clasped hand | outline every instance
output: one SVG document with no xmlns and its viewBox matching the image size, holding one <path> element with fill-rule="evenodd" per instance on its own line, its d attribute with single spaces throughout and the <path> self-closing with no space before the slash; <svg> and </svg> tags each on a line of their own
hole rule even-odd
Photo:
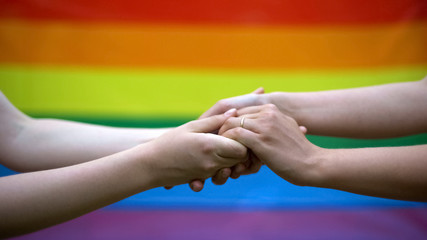
<svg viewBox="0 0 427 240">
<path fill-rule="evenodd" d="M 232 109 L 222 114 L 208 117 L 185 124 L 163 135 L 148 144 L 153 144 L 153 153 L 162 152 L 162 157 L 154 163 L 153 169 L 162 169 L 161 175 L 167 177 L 161 178 L 157 185 L 169 188 L 176 185 L 190 182 L 190 187 L 195 191 L 199 191 L 203 188 L 204 180 L 211 177 L 214 184 L 220 185 L 225 183 L 229 177 L 236 179 L 241 175 L 251 174 L 258 172 L 261 166 L 265 164 L 281 177 L 293 183 L 302 185 L 307 171 L 314 162 L 313 157 L 316 153 L 317 147 L 309 142 L 305 136 L 306 128 L 298 126 L 295 120 L 281 112 L 272 104 L 245 107 L 238 110 Z"/>
</svg>

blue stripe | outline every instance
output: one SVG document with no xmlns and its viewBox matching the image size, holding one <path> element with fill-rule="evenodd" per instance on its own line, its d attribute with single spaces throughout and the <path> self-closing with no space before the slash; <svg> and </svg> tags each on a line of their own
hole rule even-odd
<svg viewBox="0 0 427 240">
<path fill-rule="evenodd" d="M 136 195 L 108 207 L 106 209 L 174 209 L 229 210 L 245 211 L 277 209 L 285 210 L 294 209 L 300 210 L 305 209 L 332 209 L 370 207 L 427 207 L 427 203 L 423 203 L 393 200 L 358 195 L 336 190 L 308 187 L 301 187 L 290 184 L 279 177 L 266 167 L 263 167 L 258 174 L 248 176 L 244 176 L 236 180 L 231 180 L 222 186 L 217 186 L 208 181 L 206 182 L 205 189 L 198 193 L 193 193 L 187 185 L 178 186 L 170 190 L 166 190 L 162 188 L 153 189 Z"/>
</svg>

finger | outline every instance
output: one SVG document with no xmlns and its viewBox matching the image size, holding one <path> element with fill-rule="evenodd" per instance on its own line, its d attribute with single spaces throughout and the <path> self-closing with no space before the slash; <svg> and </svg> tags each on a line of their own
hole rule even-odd
<svg viewBox="0 0 427 240">
<path fill-rule="evenodd" d="M 258 118 L 258 114 L 250 114 L 239 117 L 232 117 L 226 120 L 224 124 L 221 127 L 218 132 L 219 135 L 221 135 L 228 130 L 234 128 L 238 127 L 242 127 L 251 131 L 258 133 L 257 126 L 254 119 Z"/>
<path fill-rule="evenodd" d="M 202 119 L 219 114 L 221 114 L 228 110 L 226 107 L 220 104 L 216 103 L 216 104 L 201 115 L 198 119 Z"/>
<path fill-rule="evenodd" d="M 202 119 L 192 121 L 186 124 L 185 125 L 186 128 L 193 132 L 204 133 L 208 133 L 213 132 L 219 130 L 219 129 L 228 118 L 232 116 L 235 116 L 236 112 L 236 109 L 230 109 L 230 110 L 221 115 L 217 115 Z"/>
<path fill-rule="evenodd" d="M 204 185 L 204 180 L 194 180 L 189 183 L 191 184 L 189 184 L 191 189 L 195 192 L 199 192 L 203 189 Z"/>
<path fill-rule="evenodd" d="M 258 113 L 262 111 L 264 107 L 264 105 L 256 105 L 258 106 L 253 106 L 242 108 L 237 110 L 237 116 L 247 115 L 249 114 Z"/>
<path fill-rule="evenodd" d="M 262 162 L 254 155 L 256 154 L 250 153 L 250 165 L 245 167 L 247 168 L 240 174 L 243 175 L 253 174 L 259 171 L 262 166 Z"/>
<path fill-rule="evenodd" d="M 233 171 L 232 173 L 234 180 L 242 175 L 247 175 L 256 173 L 259 171 L 263 164 L 262 163 L 253 153 L 250 153 L 250 157 L 249 160 L 244 163 L 245 167 L 244 169 L 239 169 L 233 168 Z"/>
<path fill-rule="evenodd" d="M 220 157 L 228 159 L 236 159 L 232 162 L 236 163 L 242 161 L 242 160 L 247 158 L 247 149 L 245 146 L 238 142 L 223 136 L 210 134 L 212 135 L 208 135 L 210 136 L 215 145 L 215 153 Z"/>
<path fill-rule="evenodd" d="M 243 167 L 240 166 L 242 165 L 237 166 L 236 169 L 236 174 L 239 176 L 243 175 L 244 173 L 245 172 L 250 168 L 251 164 L 251 160 L 249 159 L 243 163 Z"/>
<path fill-rule="evenodd" d="M 299 126 L 299 128 L 304 135 L 307 134 L 307 130 L 308 131 L 306 127 L 304 126 Z"/>
<path fill-rule="evenodd" d="M 221 185 L 225 184 L 229 177 L 230 177 L 231 173 L 231 168 L 222 168 L 224 169 L 220 169 L 212 178 L 212 182 L 217 185 Z"/>
<path fill-rule="evenodd" d="M 236 141 L 242 144 L 248 148 L 254 150 L 256 150 L 258 145 L 259 145 L 259 141 L 258 140 L 259 134 L 253 132 L 244 128 L 238 127 L 229 130 L 223 133 L 222 136 Z"/>
<path fill-rule="evenodd" d="M 244 163 L 240 163 L 234 166 L 231 174 L 231 178 L 235 179 L 239 178 L 241 174 L 246 168 Z"/>
<path fill-rule="evenodd" d="M 221 101 L 217 103 L 200 116 L 199 119 L 201 119 L 209 117 L 214 115 L 221 114 L 228 110 L 230 107 L 231 106 L 235 108 L 240 108 L 246 106 L 247 106 L 247 104 L 243 104 L 243 106 L 241 103 L 232 101 L 233 98 L 227 100 L 225 101 L 229 101 L 229 104 L 223 104 L 226 102 L 222 101 Z M 264 89 L 261 87 L 252 92 L 252 94 L 262 94 L 264 93 Z M 242 96 L 236 96 L 238 97 L 234 97 L 234 98 L 238 98 Z M 246 94 L 249 95 L 251 94 Z M 244 96 L 246 95 L 241 95 Z"/>
<path fill-rule="evenodd" d="M 259 87 L 259 88 L 252 92 L 252 93 L 257 94 L 264 94 L 264 88 L 263 87 Z"/>
</svg>

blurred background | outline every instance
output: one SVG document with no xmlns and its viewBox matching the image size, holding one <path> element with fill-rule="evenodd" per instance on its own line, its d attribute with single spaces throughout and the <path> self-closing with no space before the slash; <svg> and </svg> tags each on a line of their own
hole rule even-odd
<svg viewBox="0 0 427 240">
<path fill-rule="evenodd" d="M 13 104 L 30 116 L 39 118 L 50 117 L 121 127 L 165 127 L 176 126 L 196 118 L 220 99 L 248 93 L 261 86 L 268 91 L 314 91 L 367 86 L 395 82 L 421 80 L 427 73 L 427 0 L 209 0 L 205 1 L 185 0 L 112 0 L 108 1 L 94 0 L 0 0 L 0 88 Z M 178 186 L 169 191 L 159 188 L 138 194 L 108 207 L 66 223 L 19 238 L 24 239 L 294 239 L 427 239 L 427 204 L 366 197 L 333 190 L 294 186 L 282 180 L 265 167 L 260 173 L 227 182 L 224 186 L 214 186 L 209 179 L 203 192 L 194 193 L 186 186 Z M 323 147 L 333 148 L 410 145 L 427 143 L 427 134 L 394 139 L 367 140 L 309 136 L 310 141 Z M 0 175 L 4 176 L 15 173 L 5 168 L 0 168 Z"/>
</svg>

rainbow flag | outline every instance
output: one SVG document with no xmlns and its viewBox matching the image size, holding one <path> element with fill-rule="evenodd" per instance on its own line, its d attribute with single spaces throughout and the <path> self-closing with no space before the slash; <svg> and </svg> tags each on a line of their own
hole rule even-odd
<svg viewBox="0 0 427 240">
<path fill-rule="evenodd" d="M 220 99 L 248 93 L 261 85 L 268 91 L 315 91 L 367 86 L 394 82 L 418 80 L 427 75 L 427 0 L 226 0 L 206 1 L 184 0 L 119 0 L 102 1 L 62 0 L 0 0 L 0 89 L 21 110 L 33 117 L 53 117 L 114 126 L 135 127 L 159 127 L 176 126 L 195 118 Z M 16 239 L 280 239 L 427 239 L 427 204 L 367 197 L 334 190 L 292 186 L 266 168 L 262 168 L 260 173 L 227 182 L 225 186 L 215 186 L 208 182 L 202 193 L 194 193 L 186 186 L 178 186 L 171 190 L 155 189 L 138 194 L 108 207 L 63 224 Z M 322 147 L 335 148 L 427 144 L 427 134 L 393 139 L 363 140 L 310 136 L 309 140 Z M 14 174 L 9 169 L 1 168 L 0 175 Z"/>
</svg>

